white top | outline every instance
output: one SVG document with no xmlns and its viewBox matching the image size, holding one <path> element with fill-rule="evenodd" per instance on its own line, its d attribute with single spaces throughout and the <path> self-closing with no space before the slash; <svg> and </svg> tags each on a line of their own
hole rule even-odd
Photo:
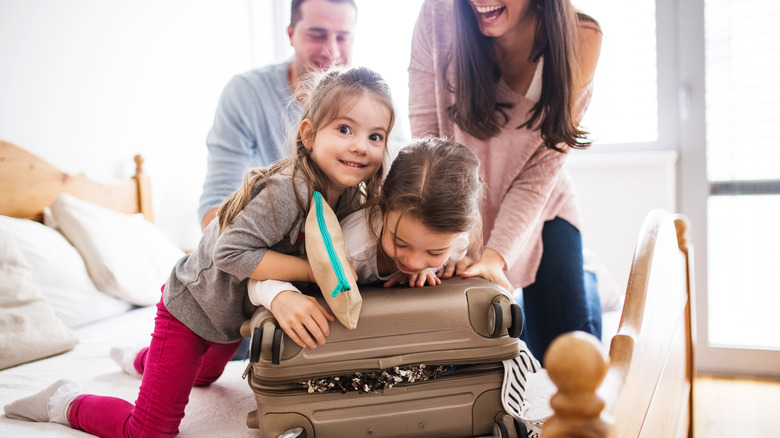
<svg viewBox="0 0 780 438">
<path fill-rule="evenodd" d="M 526 98 L 533 101 L 538 102 L 541 96 L 542 84 L 542 78 L 543 60 L 544 59 L 540 58 L 537 65 L 534 75 L 528 89 L 525 94 Z"/>
</svg>

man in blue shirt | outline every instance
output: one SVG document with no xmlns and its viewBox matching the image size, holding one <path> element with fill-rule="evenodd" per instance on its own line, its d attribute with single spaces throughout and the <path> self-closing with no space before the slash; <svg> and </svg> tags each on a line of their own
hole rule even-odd
<svg viewBox="0 0 780 438">
<path fill-rule="evenodd" d="M 350 64 L 353 41 L 357 17 L 357 8 L 354 0 L 292 0 L 290 24 L 287 29 L 288 36 L 295 53 L 291 59 L 279 64 L 270 65 L 234 76 L 224 88 L 218 104 L 213 125 L 207 136 L 208 157 L 207 170 L 198 211 L 203 230 L 213 219 L 220 203 L 240 186 L 245 172 L 250 167 L 267 166 L 289 155 L 292 151 L 286 142 L 289 134 L 296 129 L 301 107 L 293 97 L 300 77 L 308 71 Z"/>
</svg>

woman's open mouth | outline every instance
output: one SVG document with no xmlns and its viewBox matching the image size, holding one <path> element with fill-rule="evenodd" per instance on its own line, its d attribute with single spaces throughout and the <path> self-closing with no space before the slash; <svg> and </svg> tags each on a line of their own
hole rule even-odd
<svg viewBox="0 0 780 438">
<path fill-rule="evenodd" d="M 475 10 L 477 11 L 477 15 L 480 21 L 488 24 L 496 21 L 506 8 L 505 6 L 480 6 L 474 5 Z"/>
</svg>

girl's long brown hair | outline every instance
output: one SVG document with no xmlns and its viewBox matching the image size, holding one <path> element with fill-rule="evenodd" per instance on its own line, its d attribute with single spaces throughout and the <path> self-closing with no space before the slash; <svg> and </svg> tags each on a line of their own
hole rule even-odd
<svg viewBox="0 0 780 438">
<path fill-rule="evenodd" d="M 586 132 L 580 129 L 574 118 L 573 109 L 576 97 L 578 44 L 578 32 L 580 23 L 587 22 L 598 28 L 598 24 L 590 17 L 575 10 L 569 0 L 533 0 L 531 7 L 536 7 L 539 11 L 530 61 L 544 60 L 542 72 L 542 89 L 540 99 L 532 108 L 528 120 L 516 128 L 539 129 L 545 145 L 553 150 L 564 151 L 559 145 L 563 143 L 574 148 L 587 148 L 590 144 Z M 501 76 L 501 72 L 491 38 L 482 34 L 475 15 L 467 0 L 455 0 L 456 44 L 453 58 L 448 61 L 454 63 L 455 83 L 448 85 L 455 94 L 455 103 L 448 108 L 449 118 L 471 136 L 484 140 L 496 136 L 508 121 L 506 110 L 512 107 L 511 103 L 497 101 L 496 85 Z"/>
<path fill-rule="evenodd" d="M 387 130 L 388 136 L 394 124 L 395 115 L 389 86 L 379 74 L 365 67 L 344 68 L 333 68 L 324 73 L 312 73 L 305 76 L 296 96 L 303 102 L 302 107 L 301 121 L 309 119 L 313 127 L 308 140 L 314 141 L 319 129 L 331 122 L 346 111 L 365 93 L 369 93 L 389 111 L 389 118 Z M 297 192 L 297 185 L 293 184 L 297 204 L 302 213 L 307 212 L 309 201 L 308 196 L 315 191 L 327 194 L 328 179 L 311 158 L 305 146 L 299 129 L 296 135 L 293 154 L 286 158 L 268 167 L 251 169 L 246 175 L 240 188 L 223 201 L 218 210 L 218 218 L 221 231 L 228 227 L 242 209 L 263 189 L 267 187 L 268 178 L 285 170 L 290 170 L 294 181 L 300 177 L 306 184 L 309 193 L 302 194 Z M 344 205 L 362 204 L 371 201 L 378 195 L 385 169 L 384 159 L 377 173 L 368 180 L 346 190 L 340 201 Z M 385 155 L 387 158 L 387 138 L 385 138 Z"/>
<path fill-rule="evenodd" d="M 435 137 L 428 137 L 414 140 L 401 149 L 392 164 L 381 190 L 381 194 L 369 207 L 368 219 L 372 221 L 380 214 L 384 217 L 389 211 L 399 212 L 402 217 L 408 214 L 419 220 L 430 230 L 442 233 L 458 233 L 469 232 L 470 253 L 481 254 L 482 232 L 480 209 L 483 191 L 483 182 L 479 174 L 480 163 L 476 155 L 465 146 L 457 142 Z M 379 241 L 379 236 L 373 236 Z"/>
</svg>

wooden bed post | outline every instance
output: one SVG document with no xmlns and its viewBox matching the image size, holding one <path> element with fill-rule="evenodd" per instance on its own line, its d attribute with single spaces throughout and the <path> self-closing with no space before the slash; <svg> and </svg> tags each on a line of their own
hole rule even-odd
<svg viewBox="0 0 780 438">
<path fill-rule="evenodd" d="M 689 430 L 689 438 L 694 437 L 694 384 L 696 375 L 696 371 L 694 351 L 696 343 L 695 305 L 694 268 L 693 248 L 690 243 L 688 233 L 690 226 L 688 218 L 683 215 L 679 214 L 673 216 L 675 227 L 677 234 L 678 246 L 685 256 L 687 264 L 688 294 L 688 301 L 686 309 L 686 321 L 687 343 L 686 350 L 688 355 L 687 359 L 688 363 L 688 380 L 690 384 L 689 401 Z"/>
<path fill-rule="evenodd" d="M 550 404 L 555 413 L 543 426 L 542 433 L 543 438 L 575 437 L 588 438 L 605 438 L 612 421 L 602 414 L 605 404 L 596 392 L 607 372 L 608 362 L 601 350 L 597 339 L 592 335 L 582 332 L 572 332 L 560 336 L 550 345 L 544 359 L 550 379 L 555 383 L 559 391 L 550 399 Z"/>
<path fill-rule="evenodd" d="M 135 155 L 134 160 L 136 164 L 136 171 L 133 177 L 137 184 L 138 202 L 138 210 L 143 214 L 145 219 L 150 222 L 153 222 L 153 218 L 151 198 L 150 178 L 144 173 L 143 168 L 144 158 L 140 155 Z"/>
</svg>

